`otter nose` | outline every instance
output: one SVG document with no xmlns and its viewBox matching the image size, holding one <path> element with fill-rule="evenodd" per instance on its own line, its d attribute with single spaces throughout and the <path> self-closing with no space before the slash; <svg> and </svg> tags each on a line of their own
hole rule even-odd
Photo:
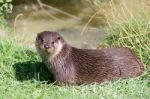
<svg viewBox="0 0 150 99">
<path fill-rule="evenodd" d="M 48 45 L 44 45 L 45 50 L 46 49 L 50 48 L 50 46 Z"/>
</svg>

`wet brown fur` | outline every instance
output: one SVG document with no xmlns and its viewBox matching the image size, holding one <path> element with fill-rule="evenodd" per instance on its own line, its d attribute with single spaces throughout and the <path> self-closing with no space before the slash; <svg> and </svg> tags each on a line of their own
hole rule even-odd
<svg viewBox="0 0 150 99">
<path fill-rule="evenodd" d="M 82 83 L 87 84 L 95 82 L 100 83 L 105 81 L 116 80 L 122 78 L 128 78 L 135 77 L 141 75 L 144 69 L 143 65 L 140 61 L 135 55 L 132 51 L 132 50 L 126 47 L 107 48 L 98 50 L 88 49 L 81 49 L 73 47 L 68 44 L 63 40 L 62 41 L 63 43 L 63 47 L 59 54 L 52 58 L 53 59 L 48 58 L 52 56 L 44 51 L 39 49 L 39 46 L 36 44 L 37 49 L 43 60 L 49 69 L 54 75 L 56 80 L 59 84 L 84 84 Z M 50 31 L 46 31 L 41 33 L 38 35 L 43 35 L 44 33 L 49 34 L 53 33 Z M 60 34 L 55 33 L 58 35 Z M 63 39 L 62 36 L 61 39 Z"/>
</svg>

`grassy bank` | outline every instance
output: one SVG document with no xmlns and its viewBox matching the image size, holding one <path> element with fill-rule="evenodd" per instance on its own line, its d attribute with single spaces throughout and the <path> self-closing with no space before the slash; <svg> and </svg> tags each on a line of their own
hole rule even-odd
<svg viewBox="0 0 150 99">
<path fill-rule="evenodd" d="M 41 62 L 41 60 L 37 54 L 37 52 L 33 49 L 19 45 L 13 42 L 15 41 L 5 40 L 1 40 L 0 43 L 0 80 L 0 98 L 3 99 L 7 99 L 11 97 L 11 99 L 18 99 L 22 98 L 29 99 L 63 99 L 61 98 L 70 99 L 104 99 L 114 99 L 118 98 L 127 99 L 131 98 L 134 99 L 141 99 L 141 98 L 145 99 L 149 99 L 150 97 L 150 80 L 148 76 L 125 80 L 120 80 L 113 82 L 105 83 L 98 85 L 94 84 L 68 87 L 63 87 L 55 85 L 51 84 L 53 83 L 48 82 L 51 77 L 49 73 L 45 67 Z"/>
</svg>

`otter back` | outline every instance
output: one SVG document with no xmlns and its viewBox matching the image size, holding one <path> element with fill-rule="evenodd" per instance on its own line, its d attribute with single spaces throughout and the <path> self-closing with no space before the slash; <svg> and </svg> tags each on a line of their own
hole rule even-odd
<svg viewBox="0 0 150 99">
<path fill-rule="evenodd" d="M 139 60 L 133 53 L 129 48 L 123 47 L 113 48 L 109 48 L 98 50 L 83 49 L 79 49 L 74 47 L 69 46 L 70 48 L 70 50 L 66 49 L 68 48 L 63 48 L 63 50 L 57 57 L 57 59 L 53 60 L 53 62 L 56 68 L 54 69 L 57 70 L 59 66 L 59 70 L 63 70 L 60 72 L 58 72 L 55 74 L 56 80 L 60 82 L 67 83 L 71 82 L 77 84 L 82 83 L 86 83 L 86 84 L 94 82 L 96 82 L 100 83 L 106 81 L 112 80 L 116 80 L 122 78 L 126 78 L 135 77 L 141 74 L 143 70 L 143 65 Z M 63 61 L 63 64 L 60 63 L 60 61 Z M 67 75 L 63 76 L 61 76 L 65 74 Z"/>
</svg>

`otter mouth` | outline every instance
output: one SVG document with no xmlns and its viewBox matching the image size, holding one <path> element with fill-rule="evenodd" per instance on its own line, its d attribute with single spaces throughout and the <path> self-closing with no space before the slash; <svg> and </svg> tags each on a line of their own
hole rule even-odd
<svg viewBox="0 0 150 99">
<path fill-rule="evenodd" d="M 47 48 L 47 49 L 43 47 L 39 47 L 39 49 L 45 52 L 52 54 L 53 53 L 53 49 L 51 48 Z"/>
<path fill-rule="evenodd" d="M 52 54 L 53 53 L 53 49 L 51 48 L 47 49 L 45 49 L 46 52 Z"/>
</svg>

